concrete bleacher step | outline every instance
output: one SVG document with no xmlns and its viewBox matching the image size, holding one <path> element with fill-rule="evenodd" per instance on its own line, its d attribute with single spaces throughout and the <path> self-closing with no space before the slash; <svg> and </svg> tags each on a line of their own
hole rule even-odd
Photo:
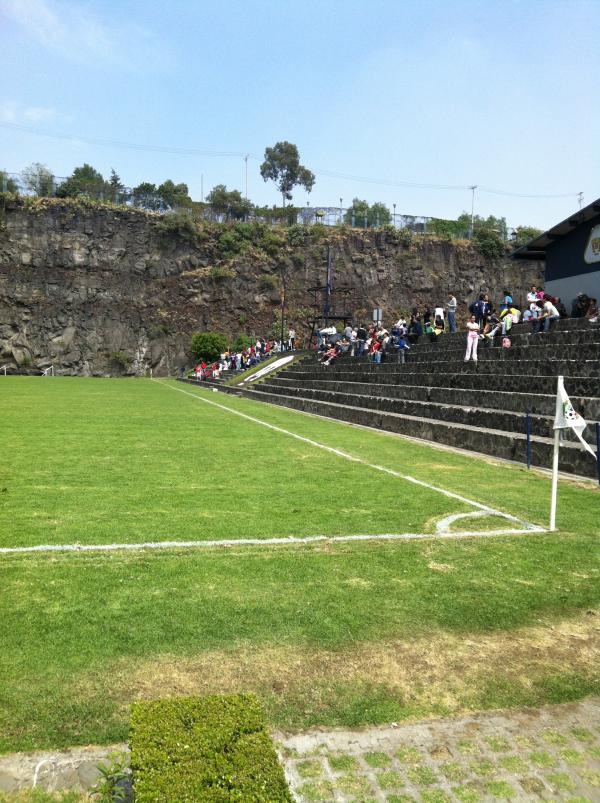
<svg viewBox="0 0 600 803">
<path fill-rule="evenodd" d="M 526 439 L 524 434 L 455 422 L 402 414 L 370 408 L 277 393 L 269 393 L 255 387 L 245 392 L 251 398 L 378 429 L 393 432 L 511 460 L 522 461 L 526 460 Z M 585 476 L 595 476 L 596 465 L 587 452 L 577 443 L 565 442 L 561 450 L 560 468 L 564 471 Z M 551 438 L 533 437 L 532 442 L 532 463 L 537 466 L 550 467 L 552 462 L 553 442 Z"/>
<path fill-rule="evenodd" d="M 440 354 L 439 359 L 409 360 L 403 365 L 387 360 L 378 365 L 361 363 L 360 370 L 366 371 L 393 372 L 403 375 L 420 372 L 427 366 L 429 372 L 438 374 L 476 372 L 493 375 L 498 374 L 507 375 L 511 374 L 538 375 L 575 375 L 583 377 L 600 378 L 600 359 L 554 359 L 550 357 L 535 359 L 505 359 L 501 355 L 494 359 L 481 360 L 477 363 L 473 361 L 466 362 L 461 358 L 445 358 Z M 343 358 L 330 366 L 323 366 L 323 370 L 329 370 L 332 374 L 341 371 L 348 370 L 351 358 Z M 307 367 L 297 371 L 307 373 L 311 370 Z"/>
<path fill-rule="evenodd" d="M 431 385 L 381 384 L 374 382 L 347 381 L 341 382 L 328 379 L 304 380 L 301 385 L 295 381 L 284 376 L 278 376 L 268 380 L 268 385 L 276 392 L 286 393 L 288 388 L 297 387 L 362 395 L 381 396 L 394 399 L 404 399 L 418 401 L 429 401 L 445 404 L 472 406 L 509 411 L 522 414 L 530 413 L 554 416 L 556 396 L 551 393 L 538 393 L 480 389 L 435 386 Z M 571 395 L 571 400 L 578 411 L 590 420 L 600 420 L 600 398 Z"/>
<path fill-rule="evenodd" d="M 346 389 L 340 392 L 304 387 L 288 387 L 284 394 L 319 401 L 333 402 L 344 405 L 394 413 L 414 417 L 432 419 L 483 428 L 525 433 L 526 429 L 525 414 L 500 408 L 492 408 L 469 404 L 452 404 L 427 400 L 412 400 L 404 398 L 391 398 L 386 396 L 353 394 Z M 530 419 L 533 435 L 549 438 L 553 438 L 553 415 L 531 414 Z M 260 388 L 262 392 L 275 394 L 279 393 L 279 386 L 270 384 L 267 380 Z M 591 443 L 595 439 L 594 430 L 589 426 L 584 434 Z"/>
<path fill-rule="evenodd" d="M 449 372 L 443 374 L 427 371 L 425 365 L 422 371 L 401 375 L 396 371 L 377 371 L 377 366 L 358 367 L 353 371 L 351 366 L 343 371 L 332 372 L 316 365 L 313 371 L 296 372 L 292 370 L 280 373 L 279 378 L 288 378 L 297 381 L 313 381 L 328 380 L 341 382 L 346 381 L 356 381 L 364 383 L 388 384 L 401 387 L 405 385 L 431 387 L 449 386 L 458 389 L 474 389 L 529 393 L 530 394 L 556 394 L 557 380 L 556 376 L 540 375 L 514 374 L 507 376 L 474 370 L 457 374 Z M 570 395 L 582 397 L 595 397 L 600 395 L 600 384 L 597 379 L 570 375 L 565 380 L 567 391 Z"/>
</svg>

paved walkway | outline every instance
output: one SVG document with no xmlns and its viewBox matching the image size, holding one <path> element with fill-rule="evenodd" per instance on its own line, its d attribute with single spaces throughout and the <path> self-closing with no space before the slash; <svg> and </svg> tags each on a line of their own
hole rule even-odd
<svg viewBox="0 0 600 803">
<path fill-rule="evenodd" d="M 553 800 L 579 803 L 600 801 L 600 699 L 591 699 L 584 702 L 501 714 L 484 714 L 457 719 L 359 731 L 328 731 L 307 733 L 280 739 L 278 745 L 291 789 L 299 803 L 314 801 L 373 801 L 434 803 L 512 800 L 517 801 Z"/>
<path fill-rule="evenodd" d="M 451 720 L 434 720 L 423 723 L 353 731 L 334 730 L 309 732 L 292 736 L 274 735 L 292 792 L 299 803 L 328 801 L 362 803 L 386 801 L 390 803 L 431 803 L 493 801 L 561 801 L 597 803 L 600 799 L 600 697 L 571 704 L 496 714 L 482 714 Z M 87 747 L 55 752 L 19 754 L 0 757 L 0 795 L 37 786 L 44 790 L 89 789 L 98 778 L 98 763 L 110 764 L 116 754 L 121 762 L 128 763 L 128 748 L 125 744 L 106 747 Z"/>
</svg>

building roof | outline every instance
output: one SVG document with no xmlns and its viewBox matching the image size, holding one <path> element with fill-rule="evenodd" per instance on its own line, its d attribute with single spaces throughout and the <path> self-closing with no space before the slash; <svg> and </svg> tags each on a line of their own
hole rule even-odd
<svg viewBox="0 0 600 803">
<path fill-rule="evenodd" d="M 511 257 L 515 259 L 537 259 L 542 260 L 546 258 L 546 248 L 558 239 L 570 233 L 579 225 L 600 215 L 600 198 L 584 208 L 577 211 L 577 212 L 529 242 L 512 253 Z"/>
</svg>

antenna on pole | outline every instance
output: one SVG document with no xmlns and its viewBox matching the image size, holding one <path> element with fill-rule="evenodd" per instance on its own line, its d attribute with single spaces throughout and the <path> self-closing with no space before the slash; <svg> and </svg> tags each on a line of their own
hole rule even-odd
<svg viewBox="0 0 600 803">
<path fill-rule="evenodd" d="M 475 191 L 478 185 L 472 185 L 468 188 L 470 188 L 472 192 L 472 202 L 471 219 L 470 224 L 469 239 L 472 239 L 473 235 L 474 223 L 474 211 L 475 195 Z"/>
<path fill-rule="evenodd" d="M 583 204 L 583 192 L 579 192 L 578 195 L 579 208 L 581 209 Z"/>
</svg>

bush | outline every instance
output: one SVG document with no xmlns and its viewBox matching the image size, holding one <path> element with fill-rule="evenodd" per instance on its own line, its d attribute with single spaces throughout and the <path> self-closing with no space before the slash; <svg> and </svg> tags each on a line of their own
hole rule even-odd
<svg viewBox="0 0 600 803">
<path fill-rule="evenodd" d="M 241 351 L 251 346 L 253 342 L 249 336 L 244 334 L 240 334 L 232 344 L 232 350 L 236 352 Z"/>
<path fill-rule="evenodd" d="M 482 229 L 474 231 L 473 240 L 474 245 L 481 254 L 490 259 L 497 259 L 503 257 L 506 252 L 506 247 L 504 242 L 499 238 L 497 234 L 488 230 Z"/>
<path fill-rule="evenodd" d="M 172 212 L 164 215 L 156 225 L 157 230 L 160 236 L 167 238 L 174 236 L 181 238 L 194 245 L 198 240 L 198 228 L 191 215 L 186 212 Z"/>
<path fill-rule="evenodd" d="M 130 364 L 130 360 L 128 356 L 124 353 L 120 351 L 115 351 L 110 354 L 110 358 L 111 362 L 120 368 L 121 370 L 126 371 Z"/>
<path fill-rule="evenodd" d="M 203 333 L 197 333 L 193 334 L 191 342 L 191 350 L 194 357 L 199 360 L 203 359 L 209 362 L 217 360 L 223 352 L 227 351 L 227 339 L 225 335 L 213 332 L 205 332 Z"/>
<path fill-rule="evenodd" d="M 258 281 L 258 286 L 261 291 L 266 292 L 273 290 L 278 286 L 278 278 L 270 274 L 261 274 Z"/>
<path fill-rule="evenodd" d="M 212 267 L 210 271 L 210 275 L 214 280 L 219 282 L 234 277 L 235 275 L 234 271 L 230 268 L 221 265 L 217 265 Z"/>
<path fill-rule="evenodd" d="M 175 800 L 220 803 L 243 801 L 258 803 L 291 803 L 292 799 L 265 725 L 263 714 L 256 698 L 251 695 L 220 696 L 135 703 L 132 708 L 130 739 L 132 768 L 136 803 L 170 803 Z"/>
</svg>

